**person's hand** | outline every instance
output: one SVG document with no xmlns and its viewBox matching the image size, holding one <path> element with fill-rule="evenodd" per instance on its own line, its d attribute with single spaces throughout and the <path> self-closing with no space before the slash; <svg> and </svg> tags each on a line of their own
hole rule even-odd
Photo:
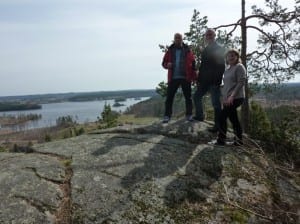
<svg viewBox="0 0 300 224">
<path fill-rule="evenodd" d="M 172 68 L 172 63 L 170 62 L 168 63 L 167 64 L 167 68 L 170 69 Z"/>
<path fill-rule="evenodd" d="M 230 96 L 224 101 L 224 105 L 227 106 L 233 105 L 234 97 L 232 96 Z"/>
</svg>

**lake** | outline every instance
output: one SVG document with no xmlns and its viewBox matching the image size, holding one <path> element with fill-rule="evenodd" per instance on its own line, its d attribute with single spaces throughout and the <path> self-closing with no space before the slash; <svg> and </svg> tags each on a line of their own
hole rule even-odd
<svg viewBox="0 0 300 224">
<path fill-rule="evenodd" d="M 38 128 L 56 126 L 56 118 L 69 115 L 78 123 L 84 123 L 97 121 L 97 117 L 101 116 L 101 113 L 104 107 L 105 103 L 110 104 L 112 109 L 119 112 L 123 112 L 130 106 L 139 102 L 149 99 L 149 97 L 143 97 L 138 99 L 131 98 L 127 98 L 125 102 L 119 102 L 125 106 L 115 107 L 112 106 L 115 102 L 114 100 L 97 101 L 75 102 L 65 102 L 57 103 L 41 104 L 43 109 L 36 110 L 16 111 L 4 112 L 0 112 L 0 116 L 10 115 L 31 114 L 41 114 L 42 118 L 38 120 L 34 121 L 30 121 L 24 124 L 4 127 L 0 127 L 0 130 L 11 130 L 18 131 L 31 129 Z"/>
</svg>

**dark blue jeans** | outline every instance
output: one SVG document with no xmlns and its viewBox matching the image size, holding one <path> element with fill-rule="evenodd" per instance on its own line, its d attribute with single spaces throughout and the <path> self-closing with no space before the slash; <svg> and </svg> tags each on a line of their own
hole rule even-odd
<svg viewBox="0 0 300 224">
<path fill-rule="evenodd" d="M 221 105 L 220 98 L 221 94 L 220 90 L 220 86 L 212 85 L 205 85 L 200 83 L 197 87 L 196 91 L 194 94 L 195 114 L 196 119 L 199 120 L 204 120 L 205 118 L 203 103 L 203 99 L 204 95 L 208 92 L 210 92 L 211 96 L 212 105 L 214 109 L 214 119 L 215 127 L 217 128 L 219 127 L 219 123 L 221 110 Z"/>
<path fill-rule="evenodd" d="M 181 86 L 184 97 L 185 97 L 186 115 L 192 115 L 192 106 L 191 87 L 191 83 L 187 81 L 184 79 L 175 79 L 168 83 L 167 90 L 167 97 L 165 103 L 165 116 L 171 117 L 172 113 L 172 109 L 174 98 L 175 95 L 179 87 Z"/>
</svg>

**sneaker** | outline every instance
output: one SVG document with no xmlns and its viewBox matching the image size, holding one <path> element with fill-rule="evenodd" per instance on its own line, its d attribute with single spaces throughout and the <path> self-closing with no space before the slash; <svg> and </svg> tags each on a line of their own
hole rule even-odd
<svg viewBox="0 0 300 224">
<path fill-rule="evenodd" d="M 225 145 L 225 141 L 219 138 L 218 138 L 216 142 L 216 145 Z"/>
<path fill-rule="evenodd" d="M 162 123 L 168 123 L 170 121 L 170 117 L 168 116 L 164 116 L 164 119 L 163 117 Z"/>
<path fill-rule="evenodd" d="M 193 116 L 191 115 L 187 115 L 186 118 L 187 121 L 192 122 L 193 120 Z"/>
<path fill-rule="evenodd" d="M 202 118 L 200 118 L 195 116 L 194 115 L 193 120 L 197 121 L 201 121 L 201 122 L 205 120 Z"/>
<path fill-rule="evenodd" d="M 208 142 L 208 144 L 216 146 L 225 146 L 225 141 L 220 139 L 215 139 L 217 140 L 214 140 L 210 142 Z"/>
<path fill-rule="evenodd" d="M 208 131 L 212 133 L 214 133 L 218 132 L 218 128 L 214 126 L 215 127 L 209 128 L 208 127 Z"/>
</svg>

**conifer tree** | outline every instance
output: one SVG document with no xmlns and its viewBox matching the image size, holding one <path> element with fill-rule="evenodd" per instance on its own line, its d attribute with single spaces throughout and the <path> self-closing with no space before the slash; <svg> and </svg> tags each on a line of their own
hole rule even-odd
<svg viewBox="0 0 300 224">
<path fill-rule="evenodd" d="M 228 34 L 229 37 L 240 28 L 241 34 L 241 56 L 242 62 L 247 69 L 248 78 L 246 85 L 246 99 L 242 109 L 242 116 L 243 126 L 247 132 L 249 129 L 249 88 L 248 81 L 262 83 L 268 86 L 271 84 L 275 85 L 290 80 L 299 74 L 300 66 L 300 0 L 295 0 L 294 8 L 289 10 L 280 5 L 278 0 L 265 0 L 265 9 L 260 8 L 255 5 L 252 6 L 252 14 L 246 15 L 245 10 L 246 0 L 241 0 L 241 18 L 236 22 L 231 24 L 221 25 L 214 28 L 218 30 L 221 28 L 231 28 L 231 30 Z M 259 35 L 257 42 L 257 49 L 249 53 L 247 49 L 248 39 L 248 30 L 255 30 Z M 254 21 L 258 22 L 258 25 L 252 25 Z"/>
<path fill-rule="evenodd" d="M 118 113 L 114 111 L 111 110 L 111 108 L 110 104 L 107 104 L 105 103 L 103 110 L 101 114 L 101 120 L 98 116 L 98 121 L 99 119 L 100 123 L 105 124 L 105 128 L 108 128 L 116 126 L 117 124 Z"/>
</svg>

